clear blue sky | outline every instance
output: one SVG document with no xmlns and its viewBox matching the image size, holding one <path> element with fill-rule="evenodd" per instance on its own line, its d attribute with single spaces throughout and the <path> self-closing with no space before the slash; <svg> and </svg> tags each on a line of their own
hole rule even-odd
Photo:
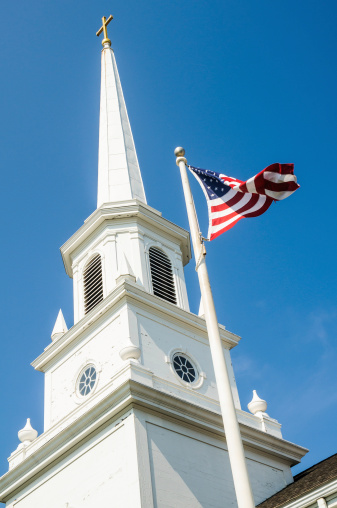
<svg viewBox="0 0 337 508">
<path fill-rule="evenodd" d="M 188 162 L 245 180 L 273 162 L 293 162 L 301 188 L 291 198 L 274 205 L 260 218 L 244 220 L 223 236 L 208 245 L 207 261 L 220 323 L 244 338 L 232 355 L 243 409 L 251 399 L 253 388 L 268 401 L 268 413 L 282 423 L 284 437 L 311 450 L 295 472 L 337 452 L 335 424 L 337 416 L 337 336 L 335 208 L 336 114 L 336 3 L 331 1 L 268 0 L 159 1 L 65 1 L 20 0 L 2 3 L 0 23 L 1 121 L 1 242 L 1 366 L 0 473 L 7 471 L 7 457 L 18 445 L 17 433 L 29 416 L 40 434 L 43 429 L 43 374 L 34 371 L 30 364 L 50 342 L 50 335 L 60 306 L 69 327 L 73 324 L 72 285 L 63 268 L 59 247 L 75 232 L 96 207 L 100 62 L 100 42 L 95 35 L 103 15 L 114 14 L 110 29 L 149 204 L 163 212 L 164 217 L 184 227 L 188 227 L 180 180 L 173 153 L 175 146 L 184 145 Z M 199 291 L 193 261 L 185 269 L 192 312 L 198 311 Z M 207 233 L 206 203 L 197 182 L 191 180 L 203 233 Z"/>
</svg>

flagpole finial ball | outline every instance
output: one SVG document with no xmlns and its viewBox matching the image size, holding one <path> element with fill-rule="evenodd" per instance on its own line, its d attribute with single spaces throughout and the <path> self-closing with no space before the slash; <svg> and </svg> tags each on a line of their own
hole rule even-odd
<svg viewBox="0 0 337 508">
<path fill-rule="evenodd" d="M 183 157 L 185 155 L 185 151 L 184 148 L 180 147 L 177 147 L 174 151 L 175 156 L 178 157 Z"/>
</svg>

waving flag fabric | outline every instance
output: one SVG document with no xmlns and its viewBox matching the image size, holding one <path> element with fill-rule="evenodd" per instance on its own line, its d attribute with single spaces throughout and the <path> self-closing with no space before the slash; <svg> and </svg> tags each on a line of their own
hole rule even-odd
<svg viewBox="0 0 337 508">
<path fill-rule="evenodd" d="M 293 173 L 294 164 L 282 164 L 276 163 L 269 166 L 259 173 L 245 182 L 216 172 L 189 166 L 190 171 L 195 176 L 202 188 L 207 200 L 209 213 L 209 227 L 208 238 L 212 240 L 232 227 L 241 219 L 259 216 L 267 210 L 273 201 L 282 200 L 289 196 L 299 188 L 296 177 Z"/>
</svg>

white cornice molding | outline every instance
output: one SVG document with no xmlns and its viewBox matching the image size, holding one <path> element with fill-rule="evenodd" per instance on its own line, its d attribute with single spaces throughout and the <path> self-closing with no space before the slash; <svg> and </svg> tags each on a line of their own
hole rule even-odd
<svg viewBox="0 0 337 508">
<path fill-rule="evenodd" d="M 81 227 L 60 248 L 66 272 L 72 278 L 72 263 L 71 256 L 76 249 L 104 222 L 109 220 L 124 219 L 135 217 L 141 224 L 143 223 L 153 229 L 157 229 L 163 234 L 171 236 L 180 243 L 183 255 L 183 264 L 186 265 L 191 258 L 190 237 L 189 232 L 162 217 L 160 212 L 149 206 L 136 200 L 113 203 L 106 203 L 96 210 L 89 216 Z"/>
<path fill-rule="evenodd" d="M 193 428 L 205 432 L 215 433 L 225 439 L 221 415 L 213 412 L 182 399 L 160 392 L 153 388 L 129 379 L 113 391 L 108 393 L 108 387 L 104 390 L 108 395 L 99 399 L 97 404 L 83 412 L 83 408 L 78 408 L 78 412 L 82 411 L 80 416 L 71 414 L 41 435 L 27 447 L 27 456 L 23 461 L 0 478 L 0 502 L 6 502 L 14 492 L 35 476 L 41 474 L 53 464 L 76 446 L 78 446 L 96 431 L 119 418 L 121 414 L 134 408 L 150 411 L 157 415 L 161 415 L 178 420 L 185 425 L 193 424 Z M 297 445 L 240 424 L 243 442 L 249 448 L 261 451 L 271 456 L 281 458 L 290 465 L 296 465 L 308 450 Z M 127 368 L 132 369 L 132 363 Z"/>
<path fill-rule="evenodd" d="M 225 439 L 221 414 L 212 411 L 189 402 L 184 399 L 179 399 L 173 396 L 159 391 L 139 383 L 132 382 L 132 395 L 137 403 L 137 407 L 144 406 L 148 411 L 152 405 L 155 414 L 162 413 L 168 416 L 168 411 L 176 417 L 185 421 L 193 424 L 193 428 L 199 427 L 201 429 L 209 431 L 211 430 L 221 436 Z M 248 447 L 267 453 L 282 459 L 292 466 L 300 462 L 301 458 L 308 452 L 308 449 L 266 433 L 258 429 L 246 425 L 240 421 L 240 410 L 237 410 L 238 417 L 243 444 Z"/>
<path fill-rule="evenodd" d="M 108 296 L 56 341 L 49 344 L 41 355 L 32 362 L 32 366 L 37 370 L 44 372 L 54 362 L 79 340 L 83 332 L 88 330 L 96 325 L 98 319 L 111 310 L 115 311 L 120 307 L 127 302 L 136 305 L 141 308 L 163 318 L 176 323 L 183 328 L 192 329 L 207 340 L 207 333 L 205 320 L 198 316 L 149 293 L 143 289 L 137 284 L 127 280 L 122 280 Z M 219 325 L 221 339 L 223 344 L 227 349 L 231 349 L 236 346 L 241 339 L 239 336 L 225 329 L 224 325 Z"/>
</svg>

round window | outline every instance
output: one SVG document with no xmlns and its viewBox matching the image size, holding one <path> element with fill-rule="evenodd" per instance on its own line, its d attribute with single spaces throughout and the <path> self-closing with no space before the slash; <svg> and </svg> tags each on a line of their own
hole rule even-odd
<svg viewBox="0 0 337 508">
<path fill-rule="evenodd" d="M 188 383 L 192 383 L 197 380 L 198 375 L 196 367 L 192 363 L 190 359 L 184 355 L 180 353 L 176 353 L 173 357 L 172 361 L 173 363 L 173 367 L 175 371 L 182 380 Z"/>
<path fill-rule="evenodd" d="M 86 366 L 82 372 L 79 377 L 78 384 L 78 391 L 81 396 L 85 396 L 89 394 L 93 389 L 96 383 L 97 379 L 97 373 L 95 367 L 92 365 L 88 365 L 90 366 Z"/>
</svg>

